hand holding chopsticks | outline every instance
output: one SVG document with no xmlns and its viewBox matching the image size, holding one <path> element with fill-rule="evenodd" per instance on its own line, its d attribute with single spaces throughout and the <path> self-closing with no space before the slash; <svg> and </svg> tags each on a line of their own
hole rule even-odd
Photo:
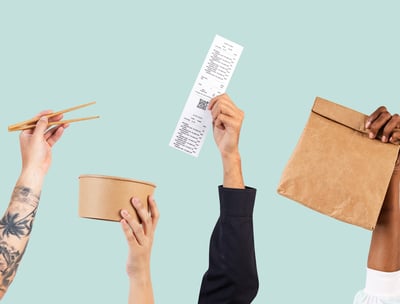
<svg viewBox="0 0 400 304">
<path fill-rule="evenodd" d="M 31 119 L 20 122 L 9 126 L 8 129 L 9 132 L 30 129 L 35 128 L 37 122 L 40 118 L 41 117 L 36 117 Z M 56 112 L 50 113 L 51 114 L 42 115 L 48 118 L 49 118 L 79 109 L 85 107 L 95 104 L 97 102 L 88 102 L 90 103 L 83 104 L 73 107 Z M 48 126 L 67 124 L 69 123 L 87 120 L 96 119 L 100 117 L 98 116 L 92 116 L 90 117 L 77 118 L 73 119 L 65 120 L 50 122 L 49 121 Z"/>
</svg>

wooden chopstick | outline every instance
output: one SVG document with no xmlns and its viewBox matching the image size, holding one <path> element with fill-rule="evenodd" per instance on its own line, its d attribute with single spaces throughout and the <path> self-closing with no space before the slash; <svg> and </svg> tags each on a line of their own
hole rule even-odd
<svg viewBox="0 0 400 304">
<path fill-rule="evenodd" d="M 101 116 L 90 116 L 92 117 L 87 117 L 72 119 L 59 121 L 51 122 L 48 123 L 48 126 L 60 125 L 64 124 L 68 124 L 73 122 L 77 122 L 87 120 L 96 119 L 100 117 Z M 20 131 L 28 129 L 31 129 L 36 127 L 36 124 L 29 124 L 27 125 L 23 125 L 17 128 L 9 129 L 10 132 L 16 131 Z"/>
<path fill-rule="evenodd" d="M 38 120 L 41 118 L 39 117 L 34 117 L 34 118 L 17 123 L 9 126 L 8 129 L 10 131 L 24 130 L 20 128 L 26 126 L 25 130 L 33 127 L 27 127 L 33 124 L 35 125 Z M 83 104 L 69 108 L 52 113 L 45 115 L 41 117 L 45 116 L 49 118 L 62 114 L 76 110 L 85 107 L 89 106 L 96 103 L 95 101 Z M 49 125 L 51 124 L 50 122 Z"/>
</svg>

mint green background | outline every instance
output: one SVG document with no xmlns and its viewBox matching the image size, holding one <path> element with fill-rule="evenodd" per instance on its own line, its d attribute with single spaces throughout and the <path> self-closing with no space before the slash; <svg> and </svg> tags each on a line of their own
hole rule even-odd
<svg viewBox="0 0 400 304">
<path fill-rule="evenodd" d="M 295 145 L 309 114 L 314 98 L 319 96 L 341 103 L 368 114 L 383 103 L 393 112 L 398 111 L 400 46 L 398 35 L 400 25 L 398 1 L 311 1 L 122 1 L 0 1 L 0 79 L 1 207 L 5 209 L 20 169 L 18 134 L 7 132 L 7 126 L 49 108 L 56 110 L 95 100 L 97 105 L 71 113 L 67 117 L 101 115 L 99 120 L 71 125 L 55 148 L 52 167 L 47 177 L 30 244 L 14 281 L 4 299 L 3 303 L 127 303 L 128 284 L 125 268 L 127 248 L 120 226 L 116 223 L 86 220 L 77 217 L 78 175 L 88 173 L 116 175 L 151 181 L 157 184 L 156 197 L 161 214 L 152 255 L 152 276 L 157 303 L 196 303 L 202 275 L 207 267 L 209 237 L 218 214 L 217 188 L 222 176 L 219 156 L 210 133 L 198 159 L 168 147 L 170 138 L 214 35 L 219 34 L 244 46 L 244 50 L 228 90 L 229 95 L 246 114 L 241 137 L 241 149 L 246 184 L 258 188 L 254 219 L 260 287 L 255 303 L 352 303 L 354 293 L 362 287 L 371 232 L 327 218 L 276 194 L 276 188 L 281 172 Z"/>
</svg>

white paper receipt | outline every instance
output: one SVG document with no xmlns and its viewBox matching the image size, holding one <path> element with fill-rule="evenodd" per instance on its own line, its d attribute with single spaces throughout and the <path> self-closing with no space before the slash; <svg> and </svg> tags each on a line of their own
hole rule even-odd
<svg viewBox="0 0 400 304">
<path fill-rule="evenodd" d="M 185 106 L 170 142 L 170 146 L 193 156 L 198 156 L 208 130 L 212 124 L 212 118 L 210 112 L 207 108 L 209 102 L 212 98 L 225 92 L 243 49 L 243 47 L 218 35 L 216 35 L 201 68 L 195 83 L 186 102 Z"/>
</svg>

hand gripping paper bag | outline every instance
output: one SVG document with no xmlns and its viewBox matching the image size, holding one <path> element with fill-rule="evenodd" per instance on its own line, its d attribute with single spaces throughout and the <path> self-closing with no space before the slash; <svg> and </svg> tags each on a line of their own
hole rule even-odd
<svg viewBox="0 0 400 304">
<path fill-rule="evenodd" d="M 364 125 L 368 116 L 333 102 L 317 97 L 312 108 L 310 116 L 295 148 L 283 171 L 277 190 L 279 194 L 335 219 L 370 230 L 374 229 L 380 212 L 399 151 L 399 146 L 389 143 L 384 143 L 377 139 L 370 140 Z"/>
</svg>

